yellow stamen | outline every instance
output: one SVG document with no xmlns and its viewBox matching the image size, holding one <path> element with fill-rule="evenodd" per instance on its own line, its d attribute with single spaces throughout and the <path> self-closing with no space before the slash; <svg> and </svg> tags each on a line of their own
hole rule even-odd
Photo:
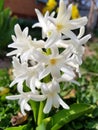
<svg viewBox="0 0 98 130">
<path fill-rule="evenodd" d="M 50 63 L 51 65 L 55 65 L 57 61 L 56 59 L 50 59 Z"/>
<path fill-rule="evenodd" d="M 63 27 L 63 25 L 59 24 L 56 25 L 58 31 L 60 31 Z"/>
<path fill-rule="evenodd" d="M 47 36 L 50 36 L 51 34 L 50 30 L 48 33 L 47 31 Z"/>
</svg>

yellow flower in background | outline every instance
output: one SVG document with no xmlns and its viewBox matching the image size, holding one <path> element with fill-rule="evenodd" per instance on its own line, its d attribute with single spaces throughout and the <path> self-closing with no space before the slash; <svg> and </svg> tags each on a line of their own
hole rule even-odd
<svg viewBox="0 0 98 130">
<path fill-rule="evenodd" d="M 79 11 L 77 5 L 78 4 L 72 4 L 72 19 L 76 19 L 80 17 Z"/>
<path fill-rule="evenodd" d="M 57 5 L 57 1 L 55 0 L 48 0 L 48 2 L 47 2 L 45 7 L 43 8 L 42 13 L 45 14 L 47 10 L 48 11 L 51 12 L 55 9 Z M 77 4 L 72 4 L 72 19 L 76 19 L 80 17 L 80 14 L 78 9 Z M 58 8 L 56 10 L 58 13 Z"/>
<path fill-rule="evenodd" d="M 42 11 L 44 15 L 46 11 L 47 11 L 51 12 L 54 8 L 55 10 L 55 8 L 57 5 L 57 4 L 56 0 L 48 0 L 48 1 L 46 5 L 43 9 Z"/>
</svg>

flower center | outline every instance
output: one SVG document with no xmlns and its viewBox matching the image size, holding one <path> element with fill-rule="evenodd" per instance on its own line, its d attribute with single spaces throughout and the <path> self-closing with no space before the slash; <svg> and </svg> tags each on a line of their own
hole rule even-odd
<svg viewBox="0 0 98 130">
<path fill-rule="evenodd" d="M 49 31 L 48 33 L 47 31 L 47 36 L 51 36 L 51 31 Z"/>
<path fill-rule="evenodd" d="M 55 65 L 57 61 L 56 59 L 50 59 L 50 63 L 51 65 Z"/>
<path fill-rule="evenodd" d="M 61 24 L 57 24 L 56 27 L 59 32 L 63 27 L 63 25 Z"/>
</svg>

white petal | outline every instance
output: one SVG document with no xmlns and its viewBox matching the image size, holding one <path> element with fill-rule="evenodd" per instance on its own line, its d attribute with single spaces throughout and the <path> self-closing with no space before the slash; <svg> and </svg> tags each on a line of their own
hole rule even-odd
<svg viewBox="0 0 98 130">
<path fill-rule="evenodd" d="M 49 15 L 49 11 L 46 11 L 45 15 L 44 16 L 46 19 Z"/>
<path fill-rule="evenodd" d="M 63 32 L 67 37 L 73 39 L 77 44 L 78 42 L 78 40 L 75 34 L 71 31 L 67 31 L 69 30 Z"/>
<path fill-rule="evenodd" d="M 31 96 L 30 94 L 30 99 L 32 99 L 34 101 L 44 101 L 46 98 L 47 97 L 43 95 L 33 94 Z"/>
<path fill-rule="evenodd" d="M 80 39 L 80 44 L 82 45 L 86 43 L 87 43 L 87 41 L 91 38 L 91 34 L 89 34 Z"/>
<path fill-rule="evenodd" d="M 44 113 L 49 113 L 52 107 L 52 99 L 50 98 L 48 98 L 46 102 L 45 106 L 43 110 Z"/>
<path fill-rule="evenodd" d="M 51 34 L 51 35 L 46 42 L 45 48 L 50 48 L 50 46 L 54 45 L 54 44 L 60 37 L 55 33 Z"/>
<path fill-rule="evenodd" d="M 23 31 L 23 36 L 27 37 L 29 29 L 28 28 L 27 26 Z"/>
<path fill-rule="evenodd" d="M 57 96 L 58 98 L 57 94 L 56 94 L 53 99 L 53 105 L 55 108 L 59 108 L 59 104 L 60 106 Z"/>
<path fill-rule="evenodd" d="M 14 56 L 13 59 L 12 64 L 13 62 L 13 67 L 16 68 L 18 68 L 19 69 L 21 65 L 18 58 Z"/>
<path fill-rule="evenodd" d="M 85 31 L 85 27 L 83 26 L 82 26 L 79 31 L 79 33 L 77 37 L 79 39 L 84 35 Z"/>
<path fill-rule="evenodd" d="M 52 91 L 59 93 L 60 91 L 60 86 L 58 82 L 54 79 L 52 81 L 52 87 L 53 85 L 51 93 L 52 92 L 54 92 Z"/>
<path fill-rule="evenodd" d="M 24 104 L 25 110 L 30 111 L 31 109 L 30 105 L 25 102 L 25 106 Z"/>
<path fill-rule="evenodd" d="M 65 73 L 65 75 L 64 73 L 60 79 L 58 79 L 59 83 L 61 81 L 71 81 L 75 76 L 70 75 Z"/>
<path fill-rule="evenodd" d="M 80 86 L 80 83 L 75 80 L 71 80 L 71 83 L 73 83 L 77 85 L 78 86 Z"/>
<path fill-rule="evenodd" d="M 19 82 L 18 81 L 17 88 L 18 92 L 21 93 L 23 92 L 23 81 Z"/>
<path fill-rule="evenodd" d="M 20 24 L 16 24 L 14 28 L 16 36 L 19 37 L 21 37 L 22 33 L 22 31 L 19 25 Z"/>
<path fill-rule="evenodd" d="M 10 87 L 14 86 L 17 82 L 17 80 L 13 80 L 10 85 Z"/>
<path fill-rule="evenodd" d="M 21 95 L 13 95 L 11 96 L 6 96 L 6 99 L 11 100 L 15 100 L 20 99 Z"/>
<path fill-rule="evenodd" d="M 10 85 L 10 87 L 14 86 L 15 84 L 19 82 L 23 82 L 25 79 L 25 77 L 20 77 L 22 78 L 18 77 L 20 78 L 14 78 L 16 79 L 12 81 Z"/>
<path fill-rule="evenodd" d="M 51 56 L 53 56 L 53 57 L 58 55 L 59 53 L 59 51 L 57 47 L 56 46 L 52 46 L 51 49 L 52 53 Z"/>
<path fill-rule="evenodd" d="M 41 24 L 42 27 L 45 27 L 46 23 L 44 22 L 44 18 L 41 12 L 37 9 L 35 9 L 35 11 L 37 15 L 38 19 Z"/>
<path fill-rule="evenodd" d="M 48 67 L 47 67 L 40 73 L 39 78 L 40 80 L 47 76 L 50 72 L 50 68 Z"/>
<path fill-rule="evenodd" d="M 61 70 L 67 74 L 74 77 L 75 75 L 71 68 L 67 68 L 66 66 L 64 67 L 62 67 Z"/>
<path fill-rule="evenodd" d="M 47 95 L 49 92 L 48 85 L 44 83 L 43 83 L 41 87 L 41 92 L 42 90 L 43 95 Z"/>
<path fill-rule="evenodd" d="M 54 10 L 50 15 L 52 17 L 54 17 L 56 13 Z"/>
<path fill-rule="evenodd" d="M 12 39 L 15 43 L 16 39 L 16 38 L 13 34 L 12 36 Z M 9 45 L 8 46 L 9 48 Z"/>
<path fill-rule="evenodd" d="M 41 27 L 41 24 L 40 23 L 36 23 L 31 27 L 33 28 L 37 27 Z"/>
<path fill-rule="evenodd" d="M 14 55 L 19 54 L 19 51 L 18 50 L 14 50 L 14 51 L 7 53 L 7 56 L 11 56 Z"/>
<path fill-rule="evenodd" d="M 74 20 L 70 20 L 70 25 L 71 23 L 70 27 L 72 27 L 69 29 L 73 30 L 81 27 L 81 26 L 85 26 L 86 25 L 88 20 L 87 17 L 82 17 Z"/>
<path fill-rule="evenodd" d="M 69 109 L 69 107 L 58 95 L 58 99 L 61 106 L 65 109 Z"/>
<path fill-rule="evenodd" d="M 57 18 L 60 19 L 63 14 L 66 13 L 66 6 L 64 1 L 62 0 L 60 0 L 59 4 L 59 8 Z"/>
<path fill-rule="evenodd" d="M 58 67 L 55 66 L 51 68 L 51 74 L 53 78 L 60 78 L 60 71 Z"/>
<path fill-rule="evenodd" d="M 42 54 L 40 54 L 42 53 L 34 49 L 33 51 L 33 55 L 35 59 L 39 62 L 46 62 L 47 60 L 46 56 Z"/>
<path fill-rule="evenodd" d="M 71 17 L 72 12 L 71 14 L 72 11 L 72 5 L 71 3 L 68 7 L 68 9 L 66 11 L 65 20 L 68 21 Z"/>
<path fill-rule="evenodd" d="M 23 100 L 19 102 L 21 111 L 23 115 L 26 115 L 25 108 L 25 100 Z"/>
</svg>

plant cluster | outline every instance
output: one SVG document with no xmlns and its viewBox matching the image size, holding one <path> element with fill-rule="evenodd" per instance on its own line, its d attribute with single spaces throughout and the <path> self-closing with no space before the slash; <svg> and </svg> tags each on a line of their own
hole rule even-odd
<svg viewBox="0 0 98 130">
<path fill-rule="evenodd" d="M 9 8 L 4 8 L 4 0 L 1 0 L 0 3 L 0 37 L 1 35 L 0 40 L 0 55 L 3 56 L 5 52 L 8 48 L 7 47 L 8 45 L 11 41 L 11 37 L 10 36 L 14 33 L 13 28 L 14 30 L 14 25 L 16 24 L 17 18 L 18 17 L 14 16 L 11 17 L 12 12 L 11 11 Z"/>
</svg>

